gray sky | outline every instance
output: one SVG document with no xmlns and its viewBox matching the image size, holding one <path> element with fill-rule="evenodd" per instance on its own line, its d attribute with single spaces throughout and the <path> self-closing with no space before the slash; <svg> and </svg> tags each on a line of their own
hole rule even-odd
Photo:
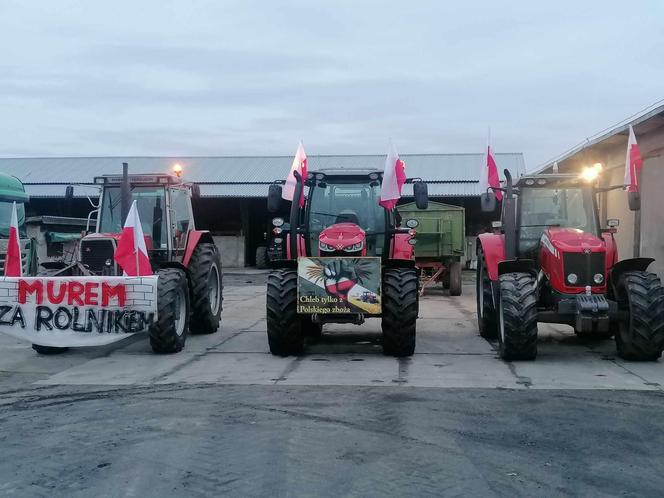
<svg viewBox="0 0 664 498">
<path fill-rule="evenodd" d="M 495 2 L 244 1 L 0 1 L 0 156 L 169 155 L 232 155 L 293 154 L 300 138 L 309 154 L 384 153 L 390 136 L 400 152 L 482 152 L 490 125 L 495 152 L 524 152 L 529 169 L 664 96 L 664 1 Z"/>
</svg>

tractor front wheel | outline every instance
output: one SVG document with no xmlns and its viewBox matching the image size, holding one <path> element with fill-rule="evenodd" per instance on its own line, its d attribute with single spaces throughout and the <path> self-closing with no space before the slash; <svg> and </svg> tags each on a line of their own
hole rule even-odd
<svg viewBox="0 0 664 498">
<path fill-rule="evenodd" d="M 618 355 L 623 359 L 637 361 L 655 361 L 661 356 L 664 345 L 664 289 L 659 278 L 653 273 L 642 271 L 632 271 L 623 273 L 617 286 L 617 297 L 620 310 L 627 312 L 627 319 L 618 323 L 615 337 Z"/>
<path fill-rule="evenodd" d="M 486 339 L 492 340 L 498 338 L 498 321 L 493 299 L 492 285 L 489 277 L 483 253 L 480 249 L 477 260 L 476 289 L 478 324 L 480 336 Z"/>
<path fill-rule="evenodd" d="M 183 270 L 171 268 L 165 268 L 158 271 L 157 297 L 158 313 L 157 320 L 152 324 L 149 330 L 150 343 L 154 353 L 166 354 L 175 353 L 181 351 L 185 344 L 189 326 L 190 307 L 189 292 L 187 277 Z"/>
<path fill-rule="evenodd" d="M 416 322 L 418 315 L 418 278 L 417 273 L 414 269 L 400 268 L 385 269 L 383 276 L 382 291 L 383 306 L 382 313 L 383 354 L 399 357 L 413 356 L 416 342 Z"/>
<path fill-rule="evenodd" d="M 500 275 L 499 324 L 499 356 L 506 361 L 521 360 L 535 360 L 537 353 L 537 281 L 535 277 L 528 273 L 513 272 Z"/>
<path fill-rule="evenodd" d="M 301 320 L 297 313 L 297 271 L 289 269 L 278 269 L 269 273 L 267 280 L 266 315 L 268 341 L 270 352 L 274 355 L 281 356 L 298 355 L 302 353 L 304 348 L 304 338 Z"/>
<path fill-rule="evenodd" d="M 189 265 L 191 284 L 191 306 L 192 312 L 190 326 L 192 333 L 211 334 L 218 330 L 221 318 L 223 295 L 223 288 L 220 255 L 214 243 L 203 243 L 198 245 L 194 251 Z"/>
<path fill-rule="evenodd" d="M 256 249 L 255 260 L 256 258 L 256 269 L 264 269 L 268 268 L 268 263 L 267 246 L 258 246 Z"/>
</svg>

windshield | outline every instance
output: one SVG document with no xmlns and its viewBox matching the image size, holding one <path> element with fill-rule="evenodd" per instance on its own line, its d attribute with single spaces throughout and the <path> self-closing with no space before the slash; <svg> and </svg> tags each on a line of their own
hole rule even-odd
<svg viewBox="0 0 664 498">
<path fill-rule="evenodd" d="M 140 219 L 144 235 L 151 237 L 154 249 L 167 248 L 167 237 L 166 214 L 164 207 L 165 191 L 163 187 L 131 187 L 131 201 L 136 200 Z M 121 218 L 121 208 L 120 187 L 106 187 L 104 191 L 100 215 L 99 231 L 103 233 L 120 233 L 124 222 Z"/>
<path fill-rule="evenodd" d="M 597 228 L 591 190 L 579 188 L 563 188 L 559 189 L 541 188 L 523 188 L 519 198 L 520 234 L 519 238 L 522 251 L 530 249 L 537 245 L 546 227 L 556 226 L 577 229 L 597 235 Z"/>
<path fill-rule="evenodd" d="M 0 201 L 0 238 L 8 238 L 9 234 L 9 227 L 11 220 L 12 209 L 13 201 Z M 25 214 L 24 203 L 16 203 L 19 231 L 19 237 L 26 237 L 25 218 Z"/>
<path fill-rule="evenodd" d="M 367 255 L 381 255 L 384 243 L 385 211 L 378 203 L 380 196 L 380 186 L 364 183 L 334 183 L 326 182 L 324 187 L 318 186 L 311 188 L 309 194 L 309 228 L 309 239 L 312 252 L 317 253 L 319 235 L 322 230 L 337 223 L 350 222 L 359 225 L 366 233 Z"/>
</svg>

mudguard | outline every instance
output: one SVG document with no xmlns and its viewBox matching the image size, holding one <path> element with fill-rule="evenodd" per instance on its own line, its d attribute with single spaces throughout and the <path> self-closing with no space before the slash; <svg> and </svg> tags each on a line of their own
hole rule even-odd
<svg viewBox="0 0 664 498">
<path fill-rule="evenodd" d="M 188 265 L 195 249 L 199 243 L 213 243 L 212 237 L 209 231 L 205 230 L 191 230 L 188 235 L 187 240 L 183 261 L 182 263 L 185 268 L 189 266 Z"/>
<path fill-rule="evenodd" d="M 391 259 L 402 260 L 410 260 L 414 259 L 414 247 L 407 242 L 411 239 L 411 235 L 407 233 L 396 233 L 393 238 L 392 244 L 392 250 Z"/>
<path fill-rule="evenodd" d="M 615 287 L 622 274 L 629 271 L 646 271 L 650 264 L 655 261 L 653 258 L 630 258 L 618 262 L 612 267 L 609 274 L 609 278 L 611 286 L 615 292 Z"/>
<path fill-rule="evenodd" d="M 492 281 L 498 280 L 499 274 L 498 266 L 501 261 L 505 261 L 505 245 L 504 234 L 483 233 L 479 235 L 476 245 L 477 249 L 481 248 L 486 262 L 486 266 L 489 277 Z"/>
</svg>

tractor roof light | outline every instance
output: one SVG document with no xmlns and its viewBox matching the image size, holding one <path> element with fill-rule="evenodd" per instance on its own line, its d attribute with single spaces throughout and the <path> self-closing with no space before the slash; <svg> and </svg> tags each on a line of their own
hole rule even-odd
<svg viewBox="0 0 664 498">
<path fill-rule="evenodd" d="M 172 169 L 173 169 L 174 174 L 178 177 L 181 177 L 183 170 L 182 166 L 178 163 L 175 163 Z"/>
<path fill-rule="evenodd" d="M 581 173 L 581 178 L 587 182 L 593 182 L 597 180 L 602 170 L 602 166 L 601 163 L 596 163 L 592 166 L 584 168 Z"/>
</svg>

